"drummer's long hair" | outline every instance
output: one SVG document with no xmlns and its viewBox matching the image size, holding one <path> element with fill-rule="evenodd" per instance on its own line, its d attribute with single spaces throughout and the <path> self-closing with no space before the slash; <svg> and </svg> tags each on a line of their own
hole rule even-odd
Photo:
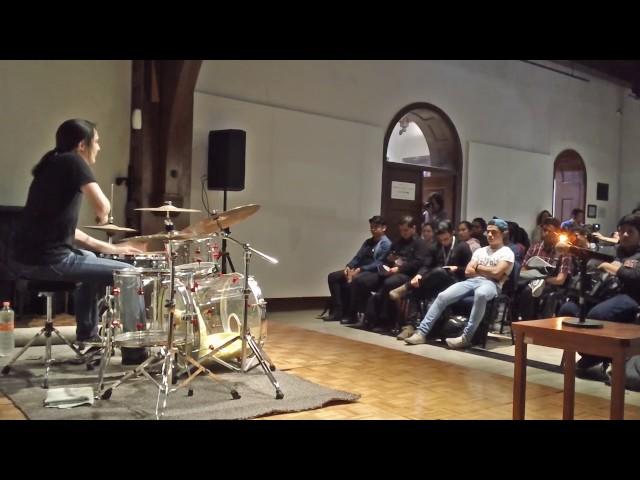
<svg viewBox="0 0 640 480">
<path fill-rule="evenodd" d="M 89 147 L 91 146 L 95 132 L 96 124 L 87 120 L 79 119 L 71 119 L 62 123 L 58 128 L 56 132 L 56 147 L 46 153 L 32 171 L 33 176 L 37 176 L 46 164 L 57 155 L 70 152 L 74 150 L 80 142 L 84 142 Z"/>
</svg>

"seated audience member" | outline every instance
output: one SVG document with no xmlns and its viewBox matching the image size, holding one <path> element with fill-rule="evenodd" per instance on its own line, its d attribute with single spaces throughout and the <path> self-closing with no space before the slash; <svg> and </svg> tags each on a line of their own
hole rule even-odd
<svg viewBox="0 0 640 480">
<path fill-rule="evenodd" d="M 602 242 L 610 244 L 615 245 L 619 243 L 619 236 L 618 231 L 614 231 L 610 237 L 606 237 L 599 232 L 595 232 L 591 235 L 597 239 Z M 640 207 L 636 208 L 631 211 L 631 215 L 640 214 Z"/>
<path fill-rule="evenodd" d="M 427 335 L 448 306 L 473 293 L 474 300 L 468 323 L 460 337 L 447 339 L 447 344 L 451 349 L 463 348 L 470 346 L 474 335 L 484 315 L 487 302 L 495 298 L 499 293 L 514 266 L 514 255 L 512 250 L 504 246 L 502 239 L 508 228 L 507 222 L 501 219 L 492 219 L 488 226 L 488 236 L 489 246 L 478 249 L 473 253 L 472 258 L 465 270 L 466 280 L 454 284 L 439 294 L 413 335 L 404 341 L 408 344 L 422 344 L 426 342 Z"/>
<path fill-rule="evenodd" d="M 572 274 L 572 260 L 571 255 L 560 255 L 555 248 L 557 241 L 557 233 L 560 227 L 560 221 L 552 217 L 542 220 L 542 241 L 534 243 L 527 252 L 522 264 L 520 279 L 523 284 L 523 288 L 519 289 L 516 300 L 519 317 L 523 320 L 537 319 L 537 310 L 540 296 L 544 293 L 548 293 L 564 285 L 567 279 Z M 555 271 L 554 275 L 543 278 L 530 279 L 537 276 L 537 271 L 527 265 L 533 257 L 539 257 L 553 267 Z"/>
<path fill-rule="evenodd" d="M 618 229 L 620 241 L 616 254 L 616 258 L 612 263 L 606 262 L 600 263 L 597 268 L 610 275 L 614 276 L 620 282 L 620 288 L 618 293 L 592 307 L 587 314 L 587 318 L 619 322 L 631 322 L 635 320 L 640 302 L 640 215 L 626 215 L 618 223 Z M 577 363 L 578 368 L 585 369 L 599 364 L 605 359 L 589 355 L 583 355 Z M 579 317 L 579 306 L 571 301 L 561 307 L 558 315 Z"/>
<path fill-rule="evenodd" d="M 361 273 L 370 272 L 377 272 L 387 255 L 391 246 L 391 241 L 385 234 L 387 225 L 381 216 L 375 216 L 369 219 L 371 238 L 365 240 L 361 247 L 353 258 L 346 266 L 344 270 L 333 272 L 328 275 L 328 284 L 331 297 L 330 313 L 322 318 L 326 321 L 337 321 L 342 319 L 345 313 L 355 314 L 356 303 L 357 298 L 353 294 L 353 290 L 359 290 L 366 279 L 359 279 Z M 344 305 L 345 295 L 349 291 L 349 305 Z M 348 313 L 344 308 L 349 308 Z"/>
<path fill-rule="evenodd" d="M 377 272 L 379 285 L 376 294 L 369 297 L 365 314 L 365 323 L 371 326 L 376 326 L 375 330 L 385 330 L 393 316 L 389 302 L 389 292 L 408 281 L 415 275 L 429 253 L 429 249 L 424 241 L 416 235 L 416 222 L 412 216 L 406 216 L 401 218 L 398 226 L 400 237 L 397 241 L 393 242 L 385 263 Z M 376 272 L 362 275 L 376 275 Z"/>
<path fill-rule="evenodd" d="M 441 194 L 435 192 L 428 196 L 427 202 L 425 203 L 424 222 L 428 222 L 433 224 L 437 224 L 450 218 L 448 214 L 444 209 L 444 201 Z"/>
<path fill-rule="evenodd" d="M 435 231 L 434 224 L 427 222 L 422 225 L 421 232 L 421 236 L 427 246 L 427 247 L 431 247 L 436 243 L 435 238 Z"/>
<path fill-rule="evenodd" d="M 563 229 L 570 230 L 580 226 L 584 226 L 584 211 L 578 208 L 574 208 L 571 213 L 571 218 L 562 222 L 561 227 Z"/>
<path fill-rule="evenodd" d="M 471 235 L 479 241 L 482 248 L 488 245 L 488 241 L 485 233 L 487 229 L 487 225 L 485 220 L 481 217 L 473 218 L 472 224 Z"/>
<path fill-rule="evenodd" d="M 480 242 L 475 238 L 471 236 L 472 224 L 467 221 L 463 221 L 459 223 L 457 233 L 457 237 L 459 241 L 466 242 L 469 246 L 472 253 L 476 250 L 481 247 Z"/>
<path fill-rule="evenodd" d="M 412 294 L 419 299 L 430 299 L 434 297 L 457 281 L 464 280 L 464 271 L 471 258 L 472 254 L 468 244 L 462 241 L 457 241 L 453 234 L 453 229 L 450 222 L 442 222 L 438 225 L 437 232 L 438 244 L 425 258 L 424 262 L 414 277 L 408 282 L 389 293 L 390 299 L 396 302 L 398 312 L 400 312 L 400 305 L 402 301 L 408 294 Z M 415 326 L 411 323 L 404 326 L 397 338 L 403 341 L 415 332 Z"/>
<path fill-rule="evenodd" d="M 516 243 L 518 225 L 513 222 L 508 222 L 508 229 L 505 233 L 503 237 L 504 245 L 509 247 L 514 253 L 515 261 L 521 264 L 523 260 L 524 256 L 527 250 L 522 243 Z"/>
<path fill-rule="evenodd" d="M 552 217 L 551 213 L 547 210 L 543 210 L 536 216 L 536 225 L 531 235 L 531 244 L 543 241 L 542 240 L 542 228 L 543 222 L 546 218 L 550 218 Z"/>
</svg>

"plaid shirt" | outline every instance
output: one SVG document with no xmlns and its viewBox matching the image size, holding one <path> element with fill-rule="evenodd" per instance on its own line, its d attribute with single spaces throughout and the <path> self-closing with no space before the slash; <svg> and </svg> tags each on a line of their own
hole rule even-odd
<svg viewBox="0 0 640 480">
<path fill-rule="evenodd" d="M 549 251 L 544 248 L 544 242 L 541 241 L 533 244 L 528 250 L 523 261 L 523 265 L 524 267 L 529 259 L 535 256 L 542 258 L 543 260 L 557 268 L 560 262 L 560 267 L 558 273 L 564 273 L 568 276 L 571 275 L 572 269 L 572 258 L 570 255 L 562 256 L 557 253 L 554 246 L 552 246 Z"/>
</svg>

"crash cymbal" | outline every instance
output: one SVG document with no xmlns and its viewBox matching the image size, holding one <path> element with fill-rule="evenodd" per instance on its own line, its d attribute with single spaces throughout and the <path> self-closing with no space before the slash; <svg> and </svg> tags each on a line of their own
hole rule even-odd
<svg viewBox="0 0 640 480">
<path fill-rule="evenodd" d="M 126 227 L 122 227 L 112 224 L 106 224 L 104 225 L 85 226 L 82 228 L 85 228 L 109 232 L 137 232 L 137 230 L 130 228 Z"/>
<path fill-rule="evenodd" d="M 173 206 L 169 200 L 166 204 L 160 207 L 148 208 L 136 208 L 135 211 L 145 211 L 165 213 L 167 212 L 174 213 L 184 213 L 182 212 L 189 213 L 191 212 L 195 213 L 200 212 L 200 210 L 181 208 Z"/>
<path fill-rule="evenodd" d="M 184 233 L 176 231 L 175 233 L 159 233 L 147 235 L 124 238 L 121 242 L 146 242 L 154 240 L 159 240 L 163 241 L 168 240 L 184 240 L 195 239 L 199 237 L 195 234 L 191 233 Z"/>
<path fill-rule="evenodd" d="M 220 213 L 215 216 L 204 219 L 192 225 L 181 231 L 181 233 L 186 234 L 190 233 L 198 235 L 205 235 L 214 233 L 220 231 L 245 220 L 259 210 L 261 205 L 253 204 L 237 207 Z"/>
</svg>

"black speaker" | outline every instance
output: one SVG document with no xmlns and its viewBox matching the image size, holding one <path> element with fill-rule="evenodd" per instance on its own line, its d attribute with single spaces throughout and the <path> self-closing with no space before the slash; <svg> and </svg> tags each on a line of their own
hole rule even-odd
<svg viewBox="0 0 640 480">
<path fill-rule="evenodd" d="M 242 130 L 218 130 L 209 132 L 208 165 L 208 190 L 217 190 L 240 191 L 244 190 L 245 170 L 245 160 L 246 132 Z"/>
</svg>

